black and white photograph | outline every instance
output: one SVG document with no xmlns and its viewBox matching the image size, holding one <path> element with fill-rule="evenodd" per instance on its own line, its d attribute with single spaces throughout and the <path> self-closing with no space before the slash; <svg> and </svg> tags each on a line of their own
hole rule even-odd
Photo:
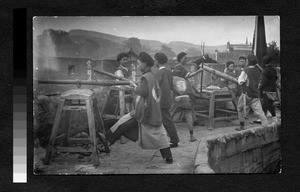
<svg viewBox="0 0 300 192">
<path fill-rule="evenodd" d="M 33 131 L 34 135 L 33 174 L 38 175 L 103 175 L 126 174 L 215 174 L 250 173 L 273 174 L 282 172 L 282 155 L 280 139 L 281 115 L 280 17 L 275 15 L 243 16 L 36 16 L 32 18 L 33 46 Z"/>
</svg>

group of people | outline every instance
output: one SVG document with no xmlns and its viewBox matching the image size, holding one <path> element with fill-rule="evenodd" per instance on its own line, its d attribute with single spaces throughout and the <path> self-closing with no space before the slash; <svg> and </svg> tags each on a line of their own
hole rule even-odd
<svg viewBox="0 0 300 192">
<path fill-rule="evenodd" d="M 153 58 L 145 52 L 141 52 L 137 61 L 137 68 L 142 74 L 139 85 L 137 85 L 132 81 L 129 82 L 137 96 L 135 110 L 121 117 L 116 124 L 111 127 L 105 134 L 99 133 L 100 139 L 107 148 L 122 136 L 139 143 L 142 149 L 159 149 L 163 158 L 168 164 L 173 162 L 172 154 L 170 148 L 178 147 L 179 139 L 170 111 L 181 110 L 189 129 L 190 139 L 190 143 L 198 140 L 194 137 L 193 128 L 197 119 L 194 113 L 195 99 L 192 86 L 188 79 L 200 73 L 204 69 L 200 68 L 194 72 L 190 73 L 184 66 L 187 62 L 187 55 L 184 51 L 177 55 L 177 59 L 178 63 L 171 72 L 165 66 L 168 60 L 167 56 L 163 53 L 156 53 Z M 277 76 L 270 66 L 270 62 L 271 58 L 267 56 L 263 60 L 266 66 L 262 72 L 258 65 L 258 59 L 252 53 L 247 57 L 242 56 L 238 59 L 242 67 L 234 69 L 234 62 L 231 61 L 227 62 L 225 73 L 238 79 L 238 83 L 228 81 L 224 79 L 226 85 L 231 90 L 239 97 L 238 102 L 238 116 L 240 123 L 240 127 L 235 130 L 245 130 L 244 98 L 246 98 L 246 103 L 259 117 L 264 127 L 268 125 L 268 121 L 266 117 L 267 110 L 271 112 L 274 122 L 277 121 L 274 107 L 271 100 L 266 93 L 276 91 L 276 83 Z M 115 74 L 122 77 L 129 78 L 130 72 L 124 65 L 127 61 L 129 57 L 126 53 L 122 53 L 117 56 L 119 66 Z M 180 79 L 184 81 L 183 92 L 175 88 L 174 81 Z M 155 64 L 159 72 L 155 73 L 151 69 Z M 245 65 L 248 59 L 248 66 Z"/>
<path fill-rule="evenodd" d="M 223 80 L 225 86 L 234 92 L 238 99 L 238 116 L 240 124 L 240 127 L 235 130 L 240 131 L 245 129 L 245 119 L 247 112 L 251 108 L 255 114 L 259 117 L 259 121 L 262 125 L 264 127 L 278 123 L 278 120 L 276 116 L 275 108 L 273 104 L 276 99 L 278 99 L 278 73 L 276 69 L 272 66 L 272 57 L 268 55 L 264 56 L 262 60 L 263 68 L 258 64 L 258 59 L 255 55 L 251 54 L 247 57 L 243 56 L 239 57 L 240 66 L 235 69 L 233 60 L 226 63 L 226 67 L 224 71 L 226 74 L 237 78 L 238 83 L 232 82 L 227 80 Z M 272 122 L 270 125 L 266 117 L 268 110 L 272 116 Z M 246 64 L 248 59 L 248 67 Z M 244 109 L 246 106 L 246 110 Z"/>
<path fill-rule="evenodd" d="M 142 74 L 139 85 L 137 85 L 132 81 L 129 82 L 137 96 L 135 110 L 121 117 L 116 124 L 111 127 L 105 134 L 99 133 L 100 140 L 103 142 L 106 148 L 114 143 L 118 139 L 123 136 L 135 142 L 138 141 L 139 145 L 144 149 L 160 149 L 162 158 L 166 160 L 166 163 L 172 163 L 173 161 L 172 154 L 170 148 L 178 147 L 179 139 L 170 111 L 174 101 L 176 108 L 182 110 L 189 129 L 190 137 L 190 141 L 193 142 L 197 140 L 193 134 L 193 127 L 196 120 L 193 110 L 193 100 L 192 87 L 188 80 L 202 71 L 202 69 L 197 70 L 196 72 L 190 73 L 188 71 L 184 66 L 187 62 L 186 53 L 182 52 L 177 57 L 178 62 L 173 71 L 168 70 L 165 66 L 168 60 L 167 56 L 163 53 L 156 53 L 153 58 L 145 52 L 141 52 L 137 61 L 137 68 Z M 130 74 L 128 70 L 124 65 L 128 61 L 128 56 L 126 53 L 122 53 L 117 56 L 117 59 L 119 66 L 115 74 L 122 77 L 129 78 Z M 173 75 L 185 79 L 186 86 L 184 93 L 180 93 L 174 89 L 173 82 Z M 155 64 L 159 71 L 155 73 L 151 69 Z"/>
</svg>

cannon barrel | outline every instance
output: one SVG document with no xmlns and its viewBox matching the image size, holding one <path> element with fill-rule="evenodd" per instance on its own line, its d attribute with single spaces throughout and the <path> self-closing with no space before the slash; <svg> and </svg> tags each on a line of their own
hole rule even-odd
<svg viewBox="0 0 300 192">
<path fill-rule="evenodd" d="M 235 82 L 237 83 L 238 81 L 236 80 L 238 79 L 231 76 L 221 72 L 212 68 L 208 67 L 204 65 L 203 67 L 203 71 L 204 70 L 208 72 L 216 75 L 217 76 L 230 81 Z"/>
<path fill-rule="evenodd" d="M 95 72 L 103 74 L 111 77 L 117 79 L 125 81 L 131 81 L 129 79 L 122 77 L 120 77 L 114 74 L 104 71 L 96 69 L 93 69 L 94 72 L 95 70 Z"/>
<path fill-rule="evenodd" d="M 129 81 L 111 81 L 113 80 L 107 81 L 97 81 L 79 80 L 38 80 L 36 81 L 40 84 L 68 84 L 85 85 L 91 85 L 104 86 L 108 86 L 125 85 L 130 85 Z"/>
</svg>

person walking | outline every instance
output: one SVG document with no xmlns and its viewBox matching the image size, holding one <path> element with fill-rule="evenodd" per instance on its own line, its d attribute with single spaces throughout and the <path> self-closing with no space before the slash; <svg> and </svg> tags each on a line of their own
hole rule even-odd
<svg viewBox="0 0 300 192">
<path fill-rule="evenodd" d="M 271 61 L 272 58 L 267 55 L 263 57 L 264 66 L 266 67 L 262 70 L 261 81 L 259 88 L 261 96 L 262 105 L 262 109 L 266 116 L 268 111 L 271 113 L 272 117 L 273 124 L 277 124 L 278 120 L 276 116 L 275 108 L 273 104 L 276 99 L 277 95 L 276 89 L 277 87 L 276 83 L 277 79 L 277 73 L 276 69 L 272 66 Z"/>
<path fill-rule="evenodd" d="M 172 104 L 172 100 L 171 91 L 173 91 L 173 77 L 171 71 L 168 70 L 164 65 L 168 60 L 167 56 L 163 53 L 158 53 L 154 54 L 155 62 L 158 68 L 157 77 L 160 88 L 162 92 L 162 94 L 160 102 L 161 111 L 163 124 L 170 138 L 170 146 L 171 148 L 178 147 L 179 138 L 173 121 L 172 118 L 170 111 Z"/>
<path fill-rule="evenodd" d="M 181 94 L 179 90 L 174 89 L 174 93 L 175 99 L 174 103 L 175 109 L 174 111 L 179 110 L 184 114 L 184 117 L 189 129 L 190 137 L 190 141 L 193 142 L 197 140 L 194 136 L 193 133 L 194 122 L 196 122 L 196 116 L 195 116 L 193 107 L 196 102 L 195 99 L 194 93 L 191 85 L 188 79 L 189 78 L 193 77 L 202 71 L 203 69 L 201 68 L 194 72 L 190 73 L 188 71 L 184 66 L 187 62 L 186 52 L 182 52 L 177 55 L 177 61 L 180 63 L 175 66 L 173 72 L 172 70 L 172 74 L 174 77 L 174 81 L 176 81 L 177 77 L 182 78 L 184 82 L 184 85 L 185 89 Z"/>
</svg>

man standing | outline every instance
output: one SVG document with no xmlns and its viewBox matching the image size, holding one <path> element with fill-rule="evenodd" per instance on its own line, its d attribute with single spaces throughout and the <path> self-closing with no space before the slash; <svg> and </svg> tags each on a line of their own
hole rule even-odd
<svg viewBox="0 0 300 192">
<path fill-rule="evenodd" d="M 171 116 L 170 111 L 172 105 L 172 101 L 171 90 L 173 90 L 173 78 L 171 73 L 164 65 L 168 60 L 167 56 L 163 53 L 156 53 L 154 56 L 157 66 L 159 69 L 157 73 L 157 76 L 160 88 L 162 92 L 161 100 L 160 102 L 162 117 L 163 124 L 170 138 L 170 146 L 171 148 L 178 147 L 179 138 L 174 124 Z"/>
<path fill-rule="evenodd" d="M 257 64 L 258 60 L 256 56 L 252 54 L 251 54 L 249 55 L 248 56 L 248 66 L 245 70 L 241 72 L 240 76 L 238 77 L 238 81 L 239 85 L 242 85 L 242 94 L 240 97 L 238 101 L 238 115 L 240 123 L 240 127 L 235 130 L 240 131 L 245 129 L 244 106 L 244 102 L 251 107 L 254 112 L 258 115 L 262 123 L 262 126 L 265 127 L 268 125 L 268 121 L 263 111 L 262 110 L 260 99 L 260 95 L 258 87 L 260 79 L 260 69 L 258 69 L 255 65 Z M 245 97 L 243 97 L 243 92 L 245 95 Z M 243 100 L 245 99 L 246 101 Z"/>
<path fill-rule="evenodd" d="M 173 76 L 177 76 L 185 79 L 186 89 L 182 95 L 178 91 L 174 90 L 175 102 L 175 108 L 178 109 L 182 110 L 185 120 L 188 125 L 189 130 L 190 134 L 190 141 L 193 142 L 198 140 L 194 138 L 193 134 L 193 130 L 194 122 L 196 121 L 196 117 L 194 113 L 193 107 L 195 103 L 195 99 L 192 87 L 188 79 L 196 75 L 202 71 L 202 67 L 196 71 L 192 73 L 189 73 L 187 69 L 183 66 L 187 63 L 187 59 L 186 55 L 188 55 L 184 52 L 182 52 L 177 55 L 177 60 L 180 64 L 177 64 L 172 72 Z"/>
<path fill-rule="evenodd" d="M 115 75 L 120 76 L 118 77 L 122 77 L 129 78 L 130 77 L 130 73 L 129 69 L 124 66 L 124 65 L 128 60 L 129 56 L 125 53 L 120 53 L 117 57 L 117 61 L 119 65 L 116 71 L 115 70 Z"/>
<path fill-rule="evenodd" d="M 262 108 L 265 114 L 266 116 L 269 110 L 272 116 L 273 124 L 277 124 L 278 120 L 276 116 L 275 108 L 273 105 L 274 100 L 275 102 L 276 94 L 276 90 L 277 84 L 276 86 L 277 76 L 277 72 L 275 68 L 271 66 L 271 57 L 267 55 L 263 57 L 263 60 L 265 67 L 262 72 L 261 78 L 262 77 L 260 86 L 259 88 L 261 96 L 262 104 Z"/>
</svg>

